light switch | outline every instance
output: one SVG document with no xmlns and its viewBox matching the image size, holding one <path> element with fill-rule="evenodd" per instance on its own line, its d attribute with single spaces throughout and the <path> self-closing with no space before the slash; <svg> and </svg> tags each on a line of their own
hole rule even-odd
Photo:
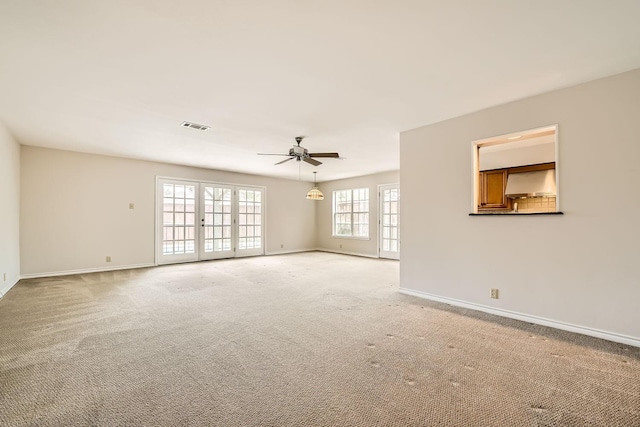
<svg viewBox="0 0 640 427">
<path fill-rule="evenodd" d="M 129 209 L 134 209 L 134 203 L 129 203 Z"/>
</svg>

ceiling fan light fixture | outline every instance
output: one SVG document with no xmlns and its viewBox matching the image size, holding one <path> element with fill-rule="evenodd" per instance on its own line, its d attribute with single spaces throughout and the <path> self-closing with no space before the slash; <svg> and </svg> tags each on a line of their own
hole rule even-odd
<svg viewBox="0 0 640 427">
<path fill-rule="evenodd" d="M 316 200 L 316 201 L 325 199 L 323 194 L 319 189 L 316 182 L 316 173 L 318 172 L 314 172 L 314 185 L 311 190 L 307 193 L 306 198 L 306 199 L 311 200 Z"/>
<path fill-rule="evenodd" d="M 323 200 L 324 196 L 317 186 L 315 186 L 306 194 L 306 199 L 311 200 Z"/>
</svg>

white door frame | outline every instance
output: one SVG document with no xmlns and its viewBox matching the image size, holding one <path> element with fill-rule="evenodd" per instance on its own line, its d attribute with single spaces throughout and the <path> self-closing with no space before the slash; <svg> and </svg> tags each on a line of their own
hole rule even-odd
<svg viewBox="0 0 640 427">
<path fill-rule="evenodd" d="M 234 223 L 234 235 L 235 257 L 252 256 L 264 255 L 265 251 L 265 211 L 266 189 L 263 187 L 251 186 L 234 186 L 235 211 L 236 213 L 233 219 Z M 256 192 L 260 191 L 260 200 L 256 201 L 255 199 L 243 201 L 240 193 L 244 191 L 253 193 L 254 198 Z M 250 242 L 260 241 L 260 245 L 257 249 Z M 254 220 L 258 215 L 260 219 L 260 224 L 255 224 Z M 243 218 L 247 222 L 243 225 Z M 259 213 L 254 211 L 259 209 Z M 255 228 L 260 226 L 259 230 Z M 246 239 L 243 244 L 243 239 Z"/>
<path fill-rule="evenodd" d="M 155 201 L 156 216 L 155 229 L 155 265 L 176 263 L 223 258 L 264 255 L 266 246 L 266 187 L 224 183 L 157 176 L 156 180 Z M 171 255 L 171 259 L 167 259 L 163 252 L 163 205 L 163 183 L 195 185 L 195 212 L 196 216 L 195 233 L 195 241 L 196 249 L 194 254 Z M 231 203 L 231 215 L 232 219 L 231 236 L 231 250 L 227 251 L 211 253 L 204 250 L 205 233 L 204 228 L 205 210 L 204 195 L 205 187 L 227 188 L 232 190 Z M 247 190 L 259 190 L 261 195 L 261 211 L 260 215 L 261 239 L 259 248 L 239 249 L 238 225 L 239 200 L 238 189 Z"/>
<path fill-rule="evenodd" d="M 156 200 L 155 207 L 156 211 L 155 234 L 156 238 L 155 243 L 155 265 L 164 264 L 198 261 L 198 231 L 197 216 L 199 199 L 198 194 L 199 185 L 197 181 L 169 178 L 156 178 Z M 189 186 L 193 186 L 195 194 L 193 212 L 188 212 L 193 214 L 194 218 L 193 225 L 194 231 L 194 250 L 190 253 L 185 253 L 177 255 L 163 255 L 164 227 L 164 210 L 163 206 L 164 198 L 164 184 L 173 184 Z M 177 230 L 171 229 L 172 237 L 175 238 L 173 234 Z M 182 211 L 188 210 L 183 207 Z"/>
<path fill-rule="evenodd" d="M 206 260 L 235 257 L 234 243 L 236 238 L 235 233 L 234 219 L 237 212 L 235 208 L 234 197 L 235 188 L 231 185 L 215 183 L 200 182 L 200 188 L 199 193 L 200 197 L 199 222 L 199 260 Z M 221 190 L 222 199 L 216 200 L 216 189 Z M 211 194 L 212 199 L 208 201 L 207 194 L 207 187 L 213 190 Z M 225 192 L 228 196 L 228 200 L 224 200 Z M 218 219 L 219 224 L 215 224 L 215 218 Z M 216 245 L 221 247 L 215 250 Z"/>
<path fill-rule="evenodd" d="M 398 202 L 397 206 L 398 212 L 396 217 L 397 221 L 397 227 L 398 238 L 393 240 L 397 240 L 397 251 L 385 250 L 384 245 L 384 208 L 383 191 L 388 190 L 396 189 L 400 192 L 400 185 L 396 182 L 391 184 L 382 184 L 378 185 L 378 254 L 379 258 L 385 258 L 399 260 L 400 258 L 401 243 L 400 226 L 400 205 L 399 201 L 401 196 L 399 192 L 398 197 Z"/>
</svg>

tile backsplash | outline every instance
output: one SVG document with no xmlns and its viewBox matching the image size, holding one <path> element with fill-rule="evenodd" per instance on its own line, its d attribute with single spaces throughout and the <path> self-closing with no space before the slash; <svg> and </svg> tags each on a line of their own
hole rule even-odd
<svg viewBox="0 0 640 427">
<path fill-rule="evenodd" d="M 517 211 L 522 213 L 533 212 L 556 212 L 556 197 L 537 197 L 535 198 L 531 198 L 517 199 L 513 201 L 518 203 L 518 207 Z"/>
</svg>

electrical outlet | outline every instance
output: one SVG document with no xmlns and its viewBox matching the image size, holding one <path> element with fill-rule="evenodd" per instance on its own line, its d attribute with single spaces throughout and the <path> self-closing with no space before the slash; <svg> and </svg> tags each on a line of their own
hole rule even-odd
<svg viewBox="0 0 640 427">
<path fill-rule="evenodd" d="M 112 262 L 111 256 L 106 256 L 106 262 Z"/>
<path fill-rule="evenodd" d="M 496 288 L 491 288 L 490 295 L 491 298 L 494 299 L 498 299 L 498 289 Z"/>
<path fill-rule="evenodd" d="M 340 243 L 339 248 L 342 249 L 342 244 L 341 245 Z"/>
<path fill-rule="evenodd" d="M 281 248 L 284 248 L 284 246 L 285 245 L 281 244 Z"/>
</svg>

